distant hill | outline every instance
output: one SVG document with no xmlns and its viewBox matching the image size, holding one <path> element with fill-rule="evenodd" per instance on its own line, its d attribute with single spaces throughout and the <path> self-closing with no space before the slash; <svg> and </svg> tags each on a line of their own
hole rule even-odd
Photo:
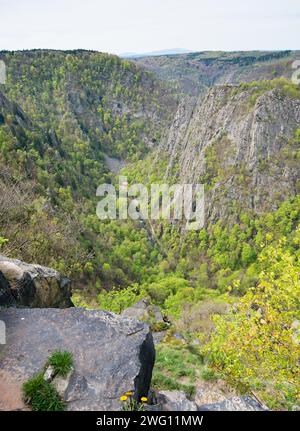
<svg viewBox="0 0 300 431">
<path fill-rule="evenodd" d="M 179 55 L 164 55 L 156 56 L 150 55 L 137 58 L 133 58 L 133 60 L 147 69 L 153 72 L 163 80 L 173 84 L 177 89 L 178 93 L 188 94 L 197 96 L 206 92 L 209 87 L 219 84 L 237 84 L 243 81 L 250 82 L 255 80 L 270 79 L 283 76 L 290 79 L 292 72 L 292 62 L 300 58 L 299 51 L 294 51 L 286 50 L 284 51 L 245 51 L 237 52 L 207 51 L 187 53 L 183 53 Z"/>
<path fill-rule="evenodd" d="M 138 53 L 128 52 L 120 54 L 119 57 L 124 58 L 138 58 L 155 56 L 174 55 L 191 53 L 192 51 L 187 49 L 177 48 L 172 48 L 174 49 L 169 49 L 153 51 L 144 53 Z"/>
</svg>

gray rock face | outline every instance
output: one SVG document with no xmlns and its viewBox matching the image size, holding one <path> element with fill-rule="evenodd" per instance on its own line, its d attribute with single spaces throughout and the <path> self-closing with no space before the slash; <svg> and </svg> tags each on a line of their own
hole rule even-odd
<svg viewBox="0 0 300 431">
<path fill-rule="evenodd" d="M 196 403 L 192 401 L 188 400 L 184 392 L 180 391 L 169 391 L 160 391 L 157 395 L 157 410 L 166 411 L 197 411 L 198 409 Z"/>
<path fill-rule="evenodd" d="M 240 397 L 235 397 L 221 401 L 221 402 L 203 405 L 199 406 L 198 410 L 203 411 L 265 411 L 266 409 L 254 399 L 248 396 L 244 396 Z"/>
<path fill-rule="evenodd" d="M 176 391 L 160 391 L 155 394 L 155 405 L 149 407 L 147 410 L 160 411 L 264 411 L 268 409 L 259 403 L 253 398 L 249 396 L 236 396 L 227 398 L 219 391 L 214 390 L 209 393 L 199 392 L 196 396 L 195 400 L 192 401 L 187 398 L 184 392 L 174 390 Z M 209 403 L 206 402 L 212 400 L 216 400 L 216 401 Z M 201 404 L 204 399 L 206 403 Z"/>
<path fill-rule="evenodd" d="M 153 332 L 153 340 L 155 345 L 159 344 L 165 337 L 166 336 L 166 332 L 164 331 L 160 331 L 158 332 Z"/>
<path fill-rule="evenodd" d="M 68 397 L 68 392 L 71 384 L 71 380 L 73 376 L 74 371 L 73 367 L 66 376 L 62 376 L 56 375 L 54 378 L 51 382 L 51 383 L 55 388 L 63 400 L 66 400 Z"/>
<path fill-rule="evenodd" d="M 85 310 L 76 308 L 58 309 L 31 309 L 9 308 L 0 311 L 0 319 L 5 322 L 7 330 L 7 346 L 0 346 L 0 410 L 8 410 L 24 408 L 21 402 L 20 388 L 23 382 L 41 370 L 51 353 L 56 350 L 67 350 L 73 354 L 74 362 L 74 370 L 64 391 L 69 410 L 120 410 L 122 406 L 119 397 L 127 391 L 134 390 L 137 398 L 147 395 L 150 385 L 155 354 L 152 336 L 147 325 L 139 321 L 128 319 L 108 312 Z"/>
<path fill-rule="evenodd" d="M 153 332 L 153 340 L 155 345 L 160 343 L 166 335 L 166 331 L 168 324 L 164 320 L 163 316 L 158 306 L 152 304 L 146 299 L 140 299 L 137 303 L 130 307 L 124 310 L 121 314 L 121 316 L 137 319 L 147 322 L 150 326 Z"/>
<path fill-rule="evenodd" d="M 69 279 L 62 276 L 55 270 L 38 265 L 28 264 L 16 259 L 10 259 L 0 254 L 0 306 L 9 306 L 13 305 L 31 307 L 52 307 L 63 308 L 72 306 L 71 297 L 71 285 Z"/>
<path fill-rule="evenodd" d="M 149 303 L 149 301 L 145 299 L 140 299 L 137 303 L 130 307 L 124 310 L 121 315 L 125 317 L 126 317 L 145 320 L 150 320 L 157 323 L 162 322 L 164 322 L 163 317 L 158 307 Z"/>
<path fill-rule="evenodd" d="M 180 106 L 168 136 L 159 149 L 158 158 L 164 151 L 169 162 L 166 172 L 166 177 L 176 175 L 179 183 L 202 183 L 206 184 L 205 193 L 206 217 L 211 220 L 224 219 L 232 212 L 237 214 L 236 206 L 244 211 L 248 209 L 258 213 L 274 209 L 277 202 L 297 193 L 297 185 L 300 178 L 300 165 L 293 155 L 298 149 L 292 143 L 296 129 L 300 127 L 300 100 L 291 96 L 278 88 L 266 91 L 239 88 L 230 85 L 212 87 L 204 99 L 200 98 L 196 106 L 189 100 Z"/>
<path fill-rule="evenodd" d="M 13 304 L 14 304 L 15 300 L 10 289 L 9 283 L 2 273 L 1 271 L 0 274 L 0 305 L 4 305 L 9 306 Z"/>
<path fill-rule="evenodd" d="M 224 401 L 229 398 L 233 398 L 237 394 L 235 393 L 230 395 L 229 397 L 227 392 L 225 395 L 225 393 L 207 382 L 206 385 L 209 387 L 203 387 L 203 385 L 200 387 L 196 387 L 195 400 L 196 404 L 199 406 L 220 403 Z M 232 392 L 236 392 L 234 390 L 230 388 Z"/>
</svg>

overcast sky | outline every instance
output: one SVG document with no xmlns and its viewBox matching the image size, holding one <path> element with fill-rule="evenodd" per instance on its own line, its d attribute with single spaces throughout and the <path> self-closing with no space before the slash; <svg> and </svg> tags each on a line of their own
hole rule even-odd
<svg viewBox="0 0 300 431">
<path fill-rule="evenodd" d="M 245 50 L 300 49 L 300 0 L 294 0 L 0 0 L 0 49 L 11 50 L 37 48 L 70 49 L 83 48 L 113 53 L 134 52 L 144 52 L 168 48 L 184 48 L 192 50 Z"/>
</svg>

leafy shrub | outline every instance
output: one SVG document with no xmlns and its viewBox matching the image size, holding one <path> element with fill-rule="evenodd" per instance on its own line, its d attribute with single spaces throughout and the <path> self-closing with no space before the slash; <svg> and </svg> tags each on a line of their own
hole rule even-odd
<svg viewBox="0 0 300 431">
<path fill-rule="evenodd" d="M 2 246 L 8 242 L 8 239 L 4 238 L 0 236 L 0 250 Z"/>
<path fill-rule="evenodd" d="M 143 295 L 138 285 L 135 284 L 124 289 L 113 289 L 108 292 L 103 290 L 98 296 L 98 301 L 101 308 L 102 309 L 118 313 L 120 313 L 125 309 L 133 305 L 140 299 L 144 296 Z"/>
<path fill-rule="evenodd" d="M 253 90 L 252 99 L 252 105 L 256 102 L 257 97 L 267 91 L 275 89 L 279 89 L 285 94 L 290 97 L 300 99 L 300 89 L 299 85 L 295 84 L 287 79 L 282 77 L 278 78 L 271 80 L 253 81 L 249 83 L 244 83 L 240 84 L 240 88 L 244 90 L 244 89 Z"/>
<path fill-rule="evenodd" d="M 170 297 L 170 295 L 174 295 L 182 289 L 187 288 L 189 284 L 187 280 L 173 276 L 174 275 L 170 275 L 162 278 L 148 285 L 143 286 L 146 292 L 147 292 L 153 302 L 154 303 L 162 307 L 164 307 L 166 299 Z"/>
<path fill-rule="evenodd" d="M 260 258 L 261 270 L 258 287 L 250 289 L 229 314 L 215 317 L 216 330 L 204 351 L 208 356 L 210 363 L 216 370 L 220 370 L 230 381 L 246 389 L 258 390 L 259 395 L 270 407 L 281 408 L 290 408 L 292 403 L 296 404 L 297 395 L 300 389 L 298 376 L 299 346 L 293 335 L 293 325 L 300 317 L 300 282 L 299 278 L 300 268 L 299 260 L 285 249 L 285 239 L 278 243 L 277 247 L 271 246 L 266 247 Z"/>
</svg>

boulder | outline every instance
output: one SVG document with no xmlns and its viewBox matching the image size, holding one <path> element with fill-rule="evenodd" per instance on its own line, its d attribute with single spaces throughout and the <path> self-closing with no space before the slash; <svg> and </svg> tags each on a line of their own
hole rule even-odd
<svg viewBox="0 0 300 431">
<path fill-rule="evenodd" d="M 164 322 L 163 317 L 158 307 L 154 305 L 150 304 L 150 302 L 146 299 L 142 299 L 137 302 L 137 303 L 130 307 L 126 309 L 122 312 L 122 316 L 149 321 L 157 323 L 162 323 Z"/>
<path fill-rule="evenodd" d="M 198 406 L 218 403 L 230 398 L 236 397 L 240 395 L 236 389 L 231 386 L 225 381 L 221 379 L 210 381 L 211 380 L 202 381 L 196 384 L 195 396 L 194 400 Z"/>
<path fill-rule="evenodd" d="M 10 306 L 10 305 L 14 304 L 15 300 L 10 289 L 10 288 L 9 284 L 7 280 L 4 276 L 0 270 L 0 305 Z"/>
<path fill-rule="evenodd" d="M 46 382 L 50 383 L 53 379 L 55 376 L 55 371 L 53 366 L 52 365 L 48 365 L 44 373 L 44 375 L 43 377 Z"/>
<path fill-rule="evenodd" d="M 267 410 L 265 406 L 263 406 L 257 401 L 255 399 L 248 396 L 241 396 L 239 397 L 233 397 L 216 403 L 201 405 L 198 408 L 199 411 L 263 411 Z"/>
<path fill-rule="evenodd" d="M 151 380 L 155 356 L 155 352 L 151 333 L 149 327 L 144 323 L 107 312 L 101 311 L 86 310 L 72 307 L 64 309 L 57 309 L 8 308 L 0 310 L 0 320 L 5 321 L 7 333 L 7 344 L 0 347 L 0 410 L 24 409 L 21 400 L 21 387 L 23 382 L 42 370 L 52 352 L 56 350 L 68 351 L 73 354 L 74 364 L 74 370 L 67 381 L 67 387 L 63 387 L 64 396 L 69 410 L 119 410 L 123 408 L 119 398 L 125 391 L 134 390 L 136 398 L 147 395 Z"/>
<path fill-rule="evenodd" d="M 19 260 L 13 259 L 0 255 L 0 306 L 10 306 L 12 305 L 37 308 L 38 307 L 52 307 L 63 308 L 72 306 L 71 295 L 71 285 L 69 279 L 60 275 L 57 271 L 49 268 L 38 265 L 25 263 Z"/>
<path fill-rule="evenodd" d="M 165 337 L 166 336 L 166 332 L 164 331 L 158 331 L 160 332 L 155 332 L 151 333 L 153 334 L 153 340 L 155 345 L 159 344 Z"/>
<path fill-rule="evenodd" d="M 193 401 L 188 400 L 186 394 L 182 391 L 174 390 L 176 391 L 172 391 L 164 390 L 166 391 L 161 391 L 156 394 L 157 406 L 156 410 L 165 411 L 197 411 L 198 409 L 196 403 Z"/>
<path fill-rule="evenodd" d="M 212 389 L 210 388 L 209 390 L 205 388 L 196 388 L 195 401 L 197 405 L 215 404 L 223 401 L 226 399 L 226 395 L 221 391 L 217 389 Z"/>
<path fill-rule="evenodd" d="M 149 300 L 145 299 L 141 299 L 136 303 L 132 306 L 124 310 L 121 314 L 122 316 L 141 320 L 148 323 L 150 326 L 153 334 L 153 338 L 154 344 L 159 344 L 163 340 L 166 335 L 166 331 L 171 324 L 165 321 L 161 312 L 158 306 L 151 304 Z"/>
<path fill-rule="evenodd" d="M 51 382 L 51 383 L 55 388 L 58 393 L 63 400 L 65 400 L 68 396 L 68 391 L 70 387 L 72 377 L 74 373 L 74 369 L 73 366 L 66 376 L 62 376 L 58 375 L 57 374 Z"/>
</svg>

